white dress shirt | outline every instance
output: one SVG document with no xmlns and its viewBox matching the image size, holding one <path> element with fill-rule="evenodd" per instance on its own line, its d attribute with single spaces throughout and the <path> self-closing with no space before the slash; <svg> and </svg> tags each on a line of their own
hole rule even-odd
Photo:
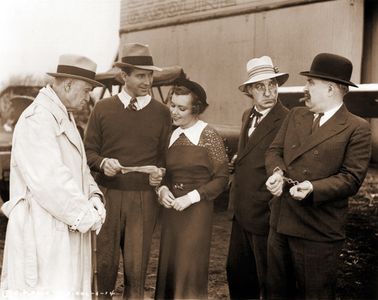
<svg viewBox="0 0 378 300">
<path fill-rule="evenodd" d="M 248 136 L 252 136 L 251 135 L 256 128 L 255 125 L 257 121 L 257 118 L 250 115 L 249 118 L 253 117 L 253 119 L 250 128 L 248 130 Z M 258 122 L 259 123 L 264 119 L 272 108 L 269 108 L 262 111 L 258 110 L 256 106 L 255 107 L 256 111 L 262 114 L 262 115 L 263 116 L 259 117 Z"/>
<path fill-rule="evenodd" d="M 147 95 L 143 96 L 140 96 L 136 97 L 137 101 L 136 103 L 137 109 L 138 110 L 140 110 L 147 106 L 150 102 L 152 98 L 151 95 Z M 133 97 L 130 96 L 125 90 L 126 89 L 122 89 L 122 91 L 117 95 L 121 101 L 124 105 L 124 108 L 127 108 L 130 102 L 130 101 Z"/>
<path fill-rule="evenodd" d="M 319 123 L 319 127 L 323 125 L 326 122 L 340 109 L 343 104 L 344 103 L 340 103 L 339 105 L 329 110 L 324 112 L 324 114 L 320 119 Z M 317 118 L 315 117 L 319 114 L 314 114 L 314 118 Z"/>
</svg>

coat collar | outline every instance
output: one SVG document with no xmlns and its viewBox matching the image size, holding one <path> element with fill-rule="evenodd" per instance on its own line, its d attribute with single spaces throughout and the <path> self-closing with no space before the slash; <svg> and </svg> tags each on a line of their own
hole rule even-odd
<svg viewBox="0 0 378 300">
<path fill-rule="evenodd" d="M 348 111 L 344 104 L 343 104 L 339 110 L 325 123 L 313 134 L 311 134 L 311 128 L 313 120 L 313 114 L 307 110 L 303 110 L 294 118 L 296 134 L 299 140 L 299 146 L 292 153 L 288 159 L 287 164 L 289 164 L 305 152 L 311 149 L 345 129 L 347 125 L 347 121 L 349 112 Z"/>
<path fill-rule="evenodd" d="M 282 117 L 284 112 L 284 108 L 279 100 L 277 103 L 262 120 L 255 130 L 253 132 L 251 136 L 243 143 L 245 144 L 244 149 L 239 147 L 240 152 L 239 156 L 239 160 L 245 156 L 254 148 L 258 145 L 263 138 L 276 128 L 276 122 L 283 118 Z M 245 118 L 242 128 L 242 134 L 241 138 L 244 139 L 247 128 L 246 127 L 248 122 L 248 118 Z M 248 112 L 248 117 L 251 112 L 251 108 Z"/>
<path fill-rule="evenodd" d="M 39 94 L 33 102 L 43 107 L 53 115 L 58 124 L 60 128 L 60 133 L 65 134 L 68 139 L 75 147 L 82 155 L 84 150 L 82 143 L 81 138 L 77 130 L 75 122 L 73 118 L 71 123 L 68 113 L 66 109 L 58 97 L 50 86 L 41 89 Z"/>
</svg>

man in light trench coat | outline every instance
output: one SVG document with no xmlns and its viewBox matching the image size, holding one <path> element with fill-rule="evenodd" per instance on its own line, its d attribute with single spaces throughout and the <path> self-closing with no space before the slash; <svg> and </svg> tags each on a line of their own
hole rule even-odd
<svg viewBox="0 0 378 300">
<path fill-rule="evenodd" d="M 105 219 L 105 213 L 102 194 L 90 173 L 82 141 L 71 112 L 80 108 L 84 101 L 89 101 L 89 93 L 93 87 L 101 84 L 94 80 L 97 65 L 88 58 L 75 55 L 61 55 L 56 73 L 47 73 L 55 78 L 53 84 L 42 88 L 33 103 L 22 113 L 15 128 L 12 146 L 10 174 L 10 200 L 2 206 L 2 210 L 9 219 L 7 229 L 0 289 L 0 296 L 10 296 L 31 295 L 39 299 L 70 299 L 78 295 L 91 298 L 91 230 L 99 232 Z"/>
</svg>

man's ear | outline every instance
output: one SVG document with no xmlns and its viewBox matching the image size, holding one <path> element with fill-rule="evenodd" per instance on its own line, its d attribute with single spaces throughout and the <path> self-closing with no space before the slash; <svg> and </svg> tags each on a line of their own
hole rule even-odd
<svg viewBox="0 0 378 300">
<path fill-rule="evenodd" d="M 328 83 L 328 93 L 330 93 L 330 95 L 334 95 L 335 91 L 335 87 L 332 83 Z"/>
<path fill-rule="evenodd" d="M 123 71 L 122 70 L 120 74 L 123 81 L 126 82 L 126 80 L 128 76 L 129 75 L 125 72 Z"/>
<path fill-rule="evenodd" d="M 66 79 L 64 82 L 64 88 L 65 92 L 69 92 L 71 88 L 72 82 L 72 80 L 70 79 Z"/>
</svg>

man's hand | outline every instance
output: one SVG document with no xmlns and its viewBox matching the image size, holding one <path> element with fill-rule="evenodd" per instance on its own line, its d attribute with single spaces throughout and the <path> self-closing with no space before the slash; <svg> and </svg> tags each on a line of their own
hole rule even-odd
<svg viewBox="0 0 378 300">
<path fill-rule="evenodd" d="M 283 175 L 279 172 L 275 172 L 270 176 L 266 182 L 266 186 L 270 193 L 275 196 L 279 196 L 282 194 L 284 181 L 283 179 Z"/>
<path fill-rule="evenodd" d="M 175 201 L 175 197 L 174 196 L 171 192 L 168 187 L 164 186 L 162 186 L 159 192 L 159 197 L 158 199 L 160 204 L 164 206 L 166 208 L 171 208 L 174 201 Z"/>
<path fill-rule="evenodd" d="M 104 174 L 107 176 L 114 176 L 119 172 L 121 171 L 121 165 L 117 159 L 110 158 L 106 158 L 103 165 Z"/>
<path fill-rule="evenodd" d="M 99 196 L 95 195 L 91 197 L 89 201 L 91 202 L 93 206 L 96 210 L 101 219 L 101 220 L 102 225 L 105 221 L 106 217 L 106 211 L 104 206 Z"/>
<path fill-rule="evenodd" d="M 172 205 L 173 208 L 178 211 L 182 211 L 188 207 L 192 204 L 190 197 L 188 195 L 184 195 L 184 196 L 179 197 L 175 199 Z"/>
<path fill-rule="evenodd" d="M 235 154 L 232 158 L 228 164 L 228 170 L 230 174 L 233 174 L 235 170 L 235 162 L 237 158 L 237 154 Z"/>
<path fill-rule="evenodd" d="M 310 181 L 307 181 L 307 180 L 291 187 L 289 191 L 293 199 L 300 201 L 307 197 L 313 190 L 313 186 Z"/>
<path fill-rule="evenodd" d="M 102 221 L 99 215 L 97 215 L 97 218 L 95 222 L 90 229 L 91 231 L 95 231 L 96 233 L 96 235 L 98 235 L 102 227 Z"/>
<path fill-rule="evenodd" d="M 162 180 L 164 175 L 165 175 L 165 168 L 159 168 L 157 172 L 151 173 L 149 175 L 149 184 L 152 186 L 159 186 Z"/>
</svg>

